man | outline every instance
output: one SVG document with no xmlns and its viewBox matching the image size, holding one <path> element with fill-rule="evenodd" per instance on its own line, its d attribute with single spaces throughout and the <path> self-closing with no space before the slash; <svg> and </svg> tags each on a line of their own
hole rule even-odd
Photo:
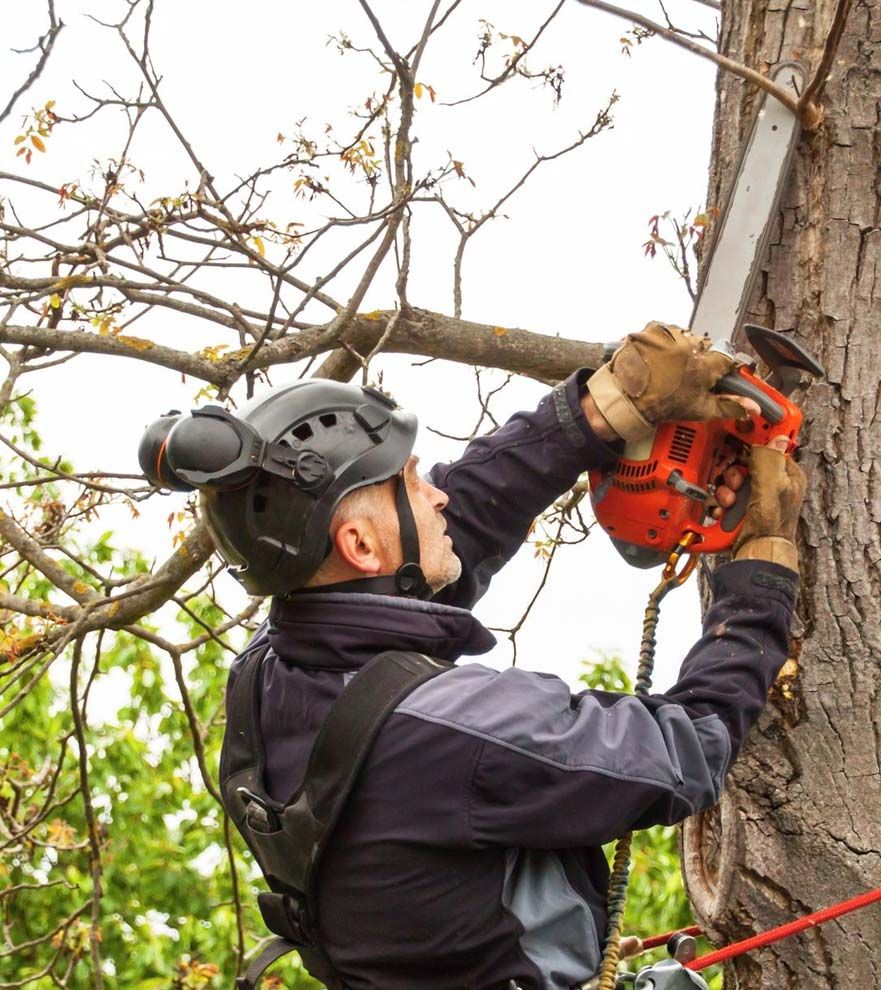
<svg viewBox="0 0 881 990">
<path fill-rule="evenodd" d="M 388 650 L 411 651 L 453 664 L 409 693 L 382 724 L 320 861 L 315 935 L 340 987 L 391 990 L 562 990 L 578 986 L 597 970 L 606 921 L 607 866 L 600 846 L 630 829 L 675 822 L 718 801 L 724 779 L 784 660 L 798 572 L 794 536 L 804 479 L 790 459 L 769 447 L 755 449 L 751 458 L 752 496 L 733 561 L 717 569 L 704 634 L 683 661 L 678 682 L 666 693 L 637 698 L 590 690 L 573 695 L 557 677 L 456 661 L 490 651 L 495 639 L 469 612 L 494 575 L 524 541 L 532 520 L 587 469 L 614 464 L 617 441 L 649 435 L 659 421 L 728 417 L 743 410 L 710 390 L 733 362 L 682 330 L 654 324 L 627 339 L 609 365 L 591 377 L 579 371 L 545 397 L 534 412 L 518 414 L 492 436 L 474 440 L 456 463 L 436 466 L 422 479 L 410 454 L 416 423 L 382 396 L 350 386 L 313 382 L 271 394 L 233 423 L 243 451 L 261 464 L 249 474 L 236 444 L 223 446 L 230 466 L 217 468 L 219 442 L 186 446 L 187 418 L 145 458 L 165 482 L 174 473 L 203 490 L 203 511 L 219 547 L 249 591 L 274 594 L 268 621 L 231 671 L 231 693 L 254 650 L 263 650 L 258 710 L 243 720 L 231 710 L 225 745 L 226 775 L 240 736 L 259 728 L 262 764 L 242 778 L 265 788 L 267 831 L 277 827 L 282 808 L 299 790 L 316 736 L 347 682 L 375 656 Z M 732 504 L 742 476 L 730 469 L 716 495 L 722 508 Z M 238 796 L 256 797 L 246 788 L 224 791 L 239 822 Z"/>
</svg>

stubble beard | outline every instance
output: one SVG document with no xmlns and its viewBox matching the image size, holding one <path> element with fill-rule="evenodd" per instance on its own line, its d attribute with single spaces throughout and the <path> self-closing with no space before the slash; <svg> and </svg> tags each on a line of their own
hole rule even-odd
<svg viewBox="0 0 881 990">
<path fill-rule="evenodd" d="M 462 563 L 451 547 L 445 547 L 444 555 L 437 569 L 437 575 L 426 576 L 426 580 L 435 593 L 454 583 L 460 578 L 462 570 Z"/>
</svg>

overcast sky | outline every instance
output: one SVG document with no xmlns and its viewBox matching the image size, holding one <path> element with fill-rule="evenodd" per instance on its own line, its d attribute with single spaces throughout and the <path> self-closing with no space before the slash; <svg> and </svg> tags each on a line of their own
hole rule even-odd
<svg viewBox="0 0 881 990">
<path fill-rule="evenodd" d="M 620 39 L 628 24 L 570 1 L 530 57 L 533 68 L 559 63 L 565 67 L 564 97 L 557 108 L 548 89 L 523 80 L 461 107 L 442 106 L 479 90 L 473 59 L 482 17 L 506 33 L 529 37 L 554 5 L 536 0 L 465 0 L 426 56 L 418 77 L 437 91 L 437 104 L 422 97 L 414 123 L 416 169 L 443 162 L 449 150 L 476 183 L 449 191 L 471 208 L 490 205 L 528 165 L 534 152 L 553 153 L 588 128 L 613 89 L 622 97 L 614 109 L 615 126 L 564 159 L 545 165 L 506 207 L 507 218 L 488 223 L 472 241 L 466 258 L 463 317 L 596 342 L 616 339 L 654 319 L 686 324 L 692 307 L 684 288 L 663 261 L 643 257 L 648 217 L 669 208 L 678 214 L 704 203 L 716 75 L 709 63 L 652 38 L 624 58 Z M 320 132 L 328 121 L 344 129 L 347 110 L 380 80 L 368 58 L 339 55 L 327 37 L 342 30 L 359 46 L 374 43 L 369 23 L 355 0 L 309 4 L 272 0 L 189 2 L 157 0 L 152 52 L 166 103 L 222 188 L 226 179 L 278 156 L 277 134 L 291 134 L 299 119 Z M 619 653 L 631 668 L 638 649 L 644 598 L 659 576 L 630 569 L 597 530 L 585 543 L 559 554 L 544 593 L 519 637 L 519 664 L 576 681 L 583 657 Z M 135 450 L 142 426 L 170 407 L 189 408 L 200 385 L 158 368 L 84 356 L 52 373 L 33 376 L 47 454 L 64 453 L 81 469 L 136 470 Z M 52 98 L 64 115 L 85 108 L 70 79 L 96 93 L 107 79 L 132 92 L 133 71 L 118 43 L 84 14 L 114 20 L 124 4 L 109 0 L 57 0 L 58 14 L 67 23 L 45 74 L 0 129 L 0 171 L 24 168 L 12 144 L 24 113 Z M 458 436 L 472 430 L 478 413 L 470 369 L 439 362 L 415 369 L 412 359 L 390 357 L 377 362 L 387 388 L 426 425 Z M 118 153 L 121 127 L 108 113 L 81 127 L 57 127 L 45 155 L 35 155 L 28 174 L 56 185 L 87 176 L 93 162 Z M 440 212 L 423 211 L 413 219 L 414 255 L 409 297 L 415 306 L 451 313 L 453 230 Z M 515 622 L 541 580 L 542 566 L 528 547 L 498 578 L 476 612 L 491 627 Z M 144 175 L 143 200 L 182 191 L 183 157 L 157 121 L 143 128 L 131 156 Z M 661 626 L 657 685 L 668 685 L 699 628 L 696 583 L 668 598 Z M 124 513 L 113 517 L 121 542 L 140 543 L 162 560 L 171 549 L 164 518 L 184 497 L 168 497 L 135 528 Z M 415 41 L 430 3 L 377 0 L 373 7 L 394 43 L 406 49 Z M 2 6 L 0 26 L 4 47 L 28 48 L 46 25 L 40 2 Z M 193 350 L 217 341 L 217 332 L 151 315 L 131 331 Z M 516 380 L 492 406 L 499 419 L 536 402 L 545 389 L 532 381 Z M 666 6 L 674 21 L 714 33 L 713 11 L 689 0 L 671 0 Z M 417 448 L 424 465 L 456 457 L 463 446 L 422 429 Z M 10 92 L 29 71 L 33 55 L 4 55 L 0 63 L 0 93 Z M 392 269 L 382 271 L 361 309 L 388 308 L 394 303 Z M 511 649 L 503 640 L 488 662 L 509 664 Z M 294 379 L 299 367 L 275 370 L 275 385 Z M 639 10 L 660 17 L 658 4 L 642 2 Z M 316 253 L 314 276 L 331 260 Z M 289 189 L 277 210 L 294 209 Z M 11 196 L 10 184 L 0 181 L 0 196 Z"/>
</svg>

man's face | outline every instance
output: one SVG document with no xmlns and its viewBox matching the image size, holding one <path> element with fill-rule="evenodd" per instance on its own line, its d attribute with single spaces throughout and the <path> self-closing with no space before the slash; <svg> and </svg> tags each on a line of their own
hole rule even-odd
<svg viewBox="0 0 881 990">
<path fill-rule="evenodd" d="M 330 532 L 337 551 L 315 575 L 310 584 L 331 584 L 360 577 L 394 574 L 403 562 L 400 531 L 396 501 L 397 478 L 361 490 L 369 495 L 366 501 L 357 502 L 358 490 L 354 494 L 356 502 L 335 517 L 336 523 Z M 418 459 L 412 456 L 404 467 L 403 475 L 419 539 L 420 565 L 428 585 L 435 592 L 456 581 L 461 573 L 461 562 L 453 551 L 451 538 L 446 535 L 446 522 L 443 511 L 449 500 L 447 495 L 419 476 L 417 469 Z"/>
<path fill-rule="evenodd" d="M 404 469 L 404 477 L 419 537 L 420 551 L 420 563 L 427 582 L 434 592 L 456 581 L 461 573 L 461 562 L 453 551 L 452 540 L 446 533 L 446 521 L 442 511 L 449 501 L 448 496 L 419 475 L 417 470 L 418 458 L 411 456 Z"/>
</svg>

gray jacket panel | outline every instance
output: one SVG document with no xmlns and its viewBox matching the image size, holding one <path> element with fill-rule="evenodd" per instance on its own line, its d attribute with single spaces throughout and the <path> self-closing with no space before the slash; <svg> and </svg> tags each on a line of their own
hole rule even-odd
<svg viewBox="0 0 881 990">
<path fill-rule="evenodd" d="M 532 850 L 509 850 L 507 858 L 502 903 L 525 929 L 519 940 L 522 951 L 534 963 L 544 982 L 542 990 L 568 990 L 586 981 L 595 973 L 601 960 L 601 956 L 596 929 L 590 909 L 582 897 L 572 888 L 558 855 L 552 851 Z"/>
<path fill-rule="evenodd" d="M 398 712 L 465 732 L 564 772 L 591 772 L 620 781 L 647 784 L 672 792 L 692 811 L 715 804 L 732 749 L 726 728 L 714 714 L 693 721 L 681 705 L 667 703 L 653 711 L 634 696 L 619 696 L 608 706 L 601 695 L 587 692 L 574 700 L 567 685 L 559 678 L 512 668 L 499 672 L 478 664 L 468 664 L 454 669 L 416 689 L 399 708 Z"/>
</svg>

